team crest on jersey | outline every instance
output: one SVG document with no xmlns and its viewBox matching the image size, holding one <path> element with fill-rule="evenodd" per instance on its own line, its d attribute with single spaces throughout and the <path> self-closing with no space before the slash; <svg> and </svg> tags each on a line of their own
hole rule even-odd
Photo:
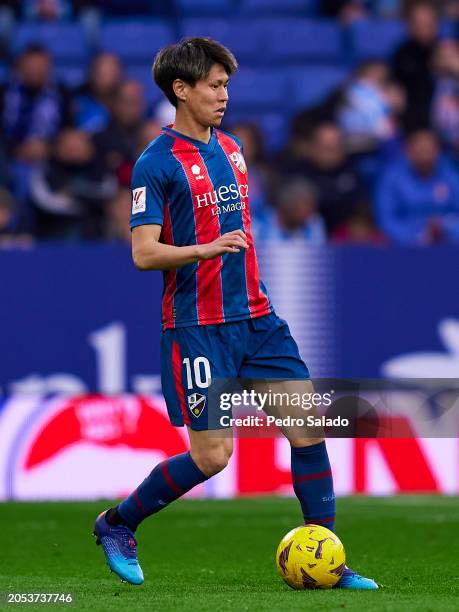
<svg viewBox="0 0 459 612">
<path fill-rule="evenodd" d="M 231 152 L 230 157 L 231 161 L 235 164 L 239 171 L 245 174 L 247 170 L 245 162 L 243 155 L 239 152 L 236 151 L 232 153 Z"/>
<path fill-rule="evenodd" d="M 199 417 L 202 413 L 206 404 L 206 396 L 199 393 L 193 393 L 187 397 L 188 403 L 189 408 L 194 417 Z"/>
</svg>

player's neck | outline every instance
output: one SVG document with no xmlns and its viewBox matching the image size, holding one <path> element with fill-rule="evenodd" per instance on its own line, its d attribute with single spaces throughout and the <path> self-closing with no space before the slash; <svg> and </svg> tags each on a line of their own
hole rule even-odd
<svg viewBox="0 0 459 612">
<path fill-rule="evenodd" d="M 177 113 L 172 129 L 188 137 L 202 142 L 208 144 L 212 135 L 211 128 L 202 126 L 189 117 L 184 117 Z"/>
</svg>

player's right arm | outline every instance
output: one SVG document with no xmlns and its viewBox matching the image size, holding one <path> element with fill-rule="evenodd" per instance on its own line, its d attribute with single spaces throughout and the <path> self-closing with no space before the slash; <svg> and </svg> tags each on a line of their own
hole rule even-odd
<svg viewBox="0 0 459 612">
<path fill-rule="evenodd" d="M 162 226 L 157 224 L 135 226 L 132 231 L 132 250 L 133 260 L 137 268 L 141 270 L 168 270 L 177 268 L 204 260 L 212 259 L 227 253 L 238 253 L 242 249 L 248 248 L 245 234 L 240 229 L 225 234 L 211 243 L 178 247 L 160 242 Z"/>
<path fill-rule="evenodd" d="M 160 241 L 164 217 L 164 207 L 168 197 L 170 175 L 175 171 L 168 164 L 167 156 L 151 151 L 145 155 L 141 156 L 135 165 L 132 178 L 132 209 L 130 226 L 132 230 L 132 251 L 134 263 L 141 270 L 169 270 L 195 263 L 201 260 L 213 259 L 227 253 L 237 253 L 242 249 L 247 249 L 248 245 L 245 234 L 240 230 L 233 231 L 225 234 L 216 240 L 207 244 L 183 246 L 176 246 Z"/>
</svg>

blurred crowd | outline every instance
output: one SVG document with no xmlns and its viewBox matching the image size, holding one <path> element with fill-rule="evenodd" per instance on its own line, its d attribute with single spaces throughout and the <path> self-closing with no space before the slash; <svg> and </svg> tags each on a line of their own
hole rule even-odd
<svg viewBox="0 0 459 612">
<path fill-rule="evenodd" d="M 14 18 L 29 19 L 61 20 L 96 12 L 102 15 L 115 16 L 150 15 L 167 15 L 173 17 L 179 15 L 183 5 L 180 0 L 29 0 L 1 0 L 0 6 Z M 357 19 L 366 16 L 372 16 L 386 18 L 398 17 L 405 13 L 416 0 L 312 0 L 304 6 L 315 6 L 317 15 L 327 17 L 336 17 L 346 21 Z M 445 16 L 455 18 L 459 15 L 459 4 L 457 0 L 435 0 L 435 6 L 440 13 Z M 232 5 L 236 10 L 244 5 L 244 0 L 232 0 Z"/>
<path fill-rule="evenodd" d="M 366 10 L 389 16 L 403 9 L 409 33 L 388 62 L 372 58 L 357 66 L 351 78 L 318 106 L 305 109 L 292 118 L 290 136 L 284 150 L 267 153 L 259 127 L 251 123 L 227 123 L 223 126 L 241 139 L 249 171 L 254 234 L 258 237 L 322 244 L 326 242 L 419 245 L 439 243 L 459 243 L 459 42 L 453 38 L 441 38 L 439 31 L 439 5 L 451 16 L 459 3 L 418 0 L 407 4 L 394 0 L 321 1 L 322 13 L 347 19 Z M 119 58 L 106 52 L 92 59 L 85 84 L 72 91 L 51 78 L 53 59 L 43 47 L 31 44 L 16 57 L 10 75 L 0 90 L 0 241 L 44 239 L 130 241 L 130 176 L 135 159 L 173 118 L 173 109 L 166 101 L 151 109 L 140 83 L 126 78 Z M 11 10 L 28 10 L 27 15 L 52 15 L 51 7 L 63 15 L 95 5 L 117 5 L 119 9 L 126 3 L 74 2 L 42 0 L 24 3 L 6 2 Z"/>
</svg>

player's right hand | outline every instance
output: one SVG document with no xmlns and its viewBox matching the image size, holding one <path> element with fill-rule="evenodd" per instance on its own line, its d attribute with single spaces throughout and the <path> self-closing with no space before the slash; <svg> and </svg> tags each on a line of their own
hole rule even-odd
<svg viewBox="0 0 459 612">
<path fill-rule="evenodd" d="M 242 230 L 235 230 L 226 233 L 211 243 L 199 245 L 199 258 L 203 260 L 209 260 L 227 253 L 239 253 L 243 249 L 248 249 L 249 247 L 246 236 Z"/>
</svg>

